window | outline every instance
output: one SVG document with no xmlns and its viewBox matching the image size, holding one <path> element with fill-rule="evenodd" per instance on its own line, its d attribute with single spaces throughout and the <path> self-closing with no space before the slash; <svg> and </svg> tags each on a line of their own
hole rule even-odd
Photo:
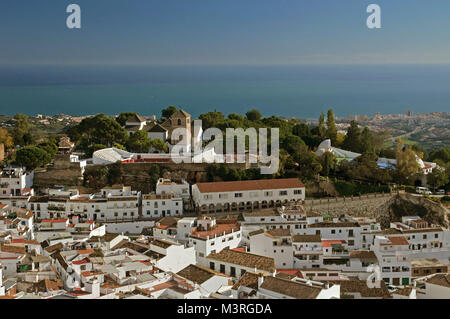
<svg viewBox="0 0 450 319">
<path fill-rule="evenodd" d="M 228 198 L 228 194 L 219 194 L 219 198 L 222 199 L 227 199 Z"/>
<path fill-rule="evenodd" d="M 302 194 L 302 190 L 300 189 L 296 190 L 294 190 L 294 195 L 301 195 Z"/>
<path fill-rule="evenodd" d="M 259 193 L 257 192 L 251 192 L 250 194 L 250 198 L 255 198 L 259 196 Z"/>
<path fill-rule="evenodd" d="M 230 267 L 230 275 L 233 277 L 237 276 L 236 275 L 236 268 L 234 267 Z"/>
<path fill-rule="evenodd" d="M 235 193 L 235 198 L 242 198 L 243 196 L 243 194 L 241 193 Z"/>
<path fill-rule="evenodd" d="M 287 191 L 280 191 L 279 194 L 281 196 L 286 196 L 288 194 Z"/>
<path fill-rule="evenodd" d="M 271 191 L 265 191 L 264 194 L 265 197 L 269 197 L 273 196 L 273 192 Z"/>
<path fill-rule="evenodd" d="M 220 271 L 221 273 L 225 273 L 225 265 L 221 264 L 220 265 Z"/>
<path fill-rule="evenodd" d="M 243 276 L 245 274 L 246 270 L 242 269 L 241 270 L 241 276 Z"/>
<path fill-rule="evenodd" d="M 215 263 L 214 262 L 210 262 L 210 268 L 211 270 L 215 270 Z"/>
<path fill-rule="evenodd" d="M 427 239 L 427 235 L 425 233 L 423 236 L 423 239 Z"/>
</svg>

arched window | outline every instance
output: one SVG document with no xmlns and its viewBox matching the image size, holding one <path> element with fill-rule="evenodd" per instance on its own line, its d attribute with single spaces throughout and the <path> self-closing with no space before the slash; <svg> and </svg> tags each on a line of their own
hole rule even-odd
<svg viewBox="0 0 450 319">
<path fill-rule="evenodd" d="M 178 119 L 178 125 L 181 126 L 182 124 L 182 123 L 181 119 Z"/>
</svg>

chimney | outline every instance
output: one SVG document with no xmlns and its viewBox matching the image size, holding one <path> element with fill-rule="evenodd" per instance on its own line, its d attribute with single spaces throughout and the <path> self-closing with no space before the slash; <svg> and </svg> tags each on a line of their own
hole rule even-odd
<svg viewBox="0 0 450 319">
<path fill-rule="evenodd" d="M 263 284 L 264 280 L 264 276 L 263 274 L 259 274 L 258 277 L 258 288 Z"/>
<path fill-rule="evenodd" d="M 96 279 L 94 279 L 92 285 L 91 284 L 91 289 L 92 299 L 100 297 L 100 284 L 98 280 Z"/>
</svg>

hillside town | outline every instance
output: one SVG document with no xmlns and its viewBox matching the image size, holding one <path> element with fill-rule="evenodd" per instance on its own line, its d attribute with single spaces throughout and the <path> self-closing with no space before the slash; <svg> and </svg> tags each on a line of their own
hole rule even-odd
<svg viewBox="0 0 450 319">
<path fill-rule="evenodd" d="M 160 120 L 127 113 L 111 126 L 120 133 L 113 143 L 86 133 L 100 116 L 87 117 L 52 145 L 48 141 L 35 146 L 9 147 L 8 156 L 15 156 L 16 160 L 6 161 L 0 173 L 0 299 L 357 299 L 450 299 L 450 233 L 448 215 L 437 217 L 422 210 L 409 209 L 406 213 L 386 221 L 355 208 L 343 210 L 339 201 L 365 207 L 364 196 L 351 194 L 333 198 L 337 204 L 330 210 L 330 197 L 324 197 L 327 210 L 311 204 L 308 175 L 259 176 L 247 153 L 244 163 L 225 164 L 227 171 L 246 173 L 245 178 L 221 174 L 225 168 L 202 163 L 174 163 L 169 153 L 175 128 L 185 130 L 193 141 L 202 139 L 203 130 L 192 132 L 192 116 L 182 109 L 173 109 Z M 332 156 L 339 162 L 353 163 L 368 155 L 366 151 L 356 152 L 334 146 L 337 137 L 325 135 L 311 154 L 320 158 Z M 415 153 L 411 161 L 419 174 L 410 181 L 428 185 L 434 172 L 440 172 L 442 163 L 423 160 Z M 399 170 L 401 158 L 380 157 L 374 163 L 373 169 L 379 174 Z M 373 196 L 384 201 L 406 190 L 390 188 L 375 188 Z M 54 152 L 46 162 L 31 163 L 33 148 Z M 192 140 L 182 141 L 189 153 Z M 296 141 L 292 139 L 284 148 L 292 147 Z M 442 205 L 425 198 L 429 202 L 445 210 Z M 290 164 L 299 171 L 303 166 Z M 121 137 L 126 147 L 117 143 Z M 436 195 L 440 201 L 445 195 Z"/>
</svg>

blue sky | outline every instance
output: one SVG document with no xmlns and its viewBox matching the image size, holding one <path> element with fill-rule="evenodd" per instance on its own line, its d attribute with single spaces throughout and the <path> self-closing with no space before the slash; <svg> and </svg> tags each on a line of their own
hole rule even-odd
<svg viewBox="0 0 450 319">
<path fill-rule="evenodd" d="M 306 64 L 450 63 L 450 0 L 370 0 L 205 0 L 38 0 L 0 0 L 0 64 L 144 64 L 155 65 L 178 64 Z M 78 3 L 82 9 L 82 30 L 70 30 L 66 28 L 66 6 L 71 3 Z M 367 16 L 366 7 L 371 3 L 378 3 L 382 9 L 382 30 L 369 30 L 365 24 Z"/>
</svg>

